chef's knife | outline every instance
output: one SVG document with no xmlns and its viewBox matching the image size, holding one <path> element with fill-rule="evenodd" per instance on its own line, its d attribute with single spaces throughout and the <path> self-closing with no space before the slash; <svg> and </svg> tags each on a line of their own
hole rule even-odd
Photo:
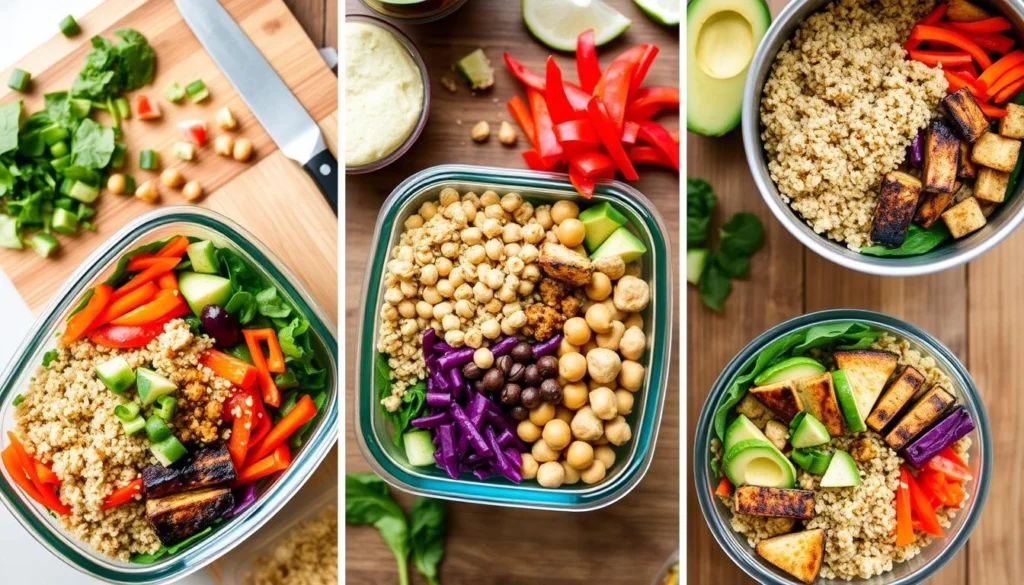
<svg viewBox="0 0 1024 585">
<path fill-rule="evenodd" d="M 318 126 L 259 50 L 217 0 L 175 0 L 184 20 L 282 152 L 289 158 L 299 162 L 312 177 L 336 214 L 338 202 L 338 163 L 325 144 Z"/>
</svg>

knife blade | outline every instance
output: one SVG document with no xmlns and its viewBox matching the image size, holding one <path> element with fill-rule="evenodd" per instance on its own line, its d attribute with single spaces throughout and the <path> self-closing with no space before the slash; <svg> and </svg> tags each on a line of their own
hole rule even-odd
<svg viewBox="0 0 1024 585">
<path fill-rule="evenodd" d="M 326 146 L 319 127 L 260 51 L 230 15 L 217 0 L 174 0 L 185 21 L 203 46 L 284 155 L 300 164 L 310 174 L 336 215 L 338 202 L 338 168 L 336 159 Z"/>
</svg>

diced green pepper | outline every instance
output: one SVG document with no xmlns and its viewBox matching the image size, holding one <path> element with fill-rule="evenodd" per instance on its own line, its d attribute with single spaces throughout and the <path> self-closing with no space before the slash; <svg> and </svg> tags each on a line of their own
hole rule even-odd
<svg viewBox="0 0 1024 585">
<path fill-rule="evenodd" d="M 125 186 L 124 187 L 124 194 L 134 194 L 137 186 L 135 180 L 132 176 L 128 175 L 124 175 Z"/>
<path fill-rule="evenodd" d="M 139 417 L 141 408 L 138 403 L 132 402 L 125 402 L 115 407 L 114 413 L 120 420 L 128 422 Z"/>
<path fill-rule="evenodd" d="M 158 443 L 168 438 L 173 436 L 170 429 L 163 418 L 153 415 L 146 420 L 146 433 L 149 439 L 154 443 Z"/>
<path fill-rule="evenodd" d="M 27 242 L 32 249 L 42 258 L 49 258 L 59 246 L 58 240 L 49 234 L 43 233 L 36 233 L 28 238 Z"/>
<path fill-rule="evenodd" d="M 67 37 L 71 37 L 80 33 L 80 27 L 72 15 L 68 15 L 60 21 L 59 28 L 63 35 Z"/>
<path fill-rule="evenodd" d="M 60 158 L 68 154 L 69 151 L 67 143 L 63 141 L 59 141 L 50 145 L 50 154 L 55 158 Z"/>
<path fill-rule="evenodd" d="M 115 143 L 113 152 L 111 156 L 110 166 L 115 169 L 119 169 L 123 168 L 127 149 L 126 145 L 123 143 Z"/>
<path fill-rule="evenodd" d="M 185 91 L 192 101 L 196 103 L 203 101 L 209 97 L 209 92 L 207 87 L 201 79 L 198 79 L 193 81 L 186 86 Z"/>
<path fill-rule="evenodd" d="M 78 224 L 78 216 L 67 209 L 58 206 L 54 211 L 52 218 L 52 226 L 53 230 L 61 234 L 68 235 L 73 235 L 77 232 Z"/>
<path fill-rule="evenodd" d="M 186 96 L 186 91 L 176 82 L 172 82 L 163 90 L 163 96 L 170 101 L 174 103 L 180 103 Z"/>
<path fill-rule="evenodd" d="M 145 149 L 140 152 L 140 160 L 139 167 L 145 170 L 154 170 L 158 169 L 160 163 L 159 158 L 159 153 L 150 149 Z"/>
<path fill-rule="evenodd" d="M 18 234 L 17 219 L 7 215 L 0 214 L 0 247 L 15 249 L 21 249 L 23 246 Z"/>
<path fill-rule="evenodd" d="M 16 91 L 25 92 L 29 87 L 31 78 L 31 74 L 21 69 L 16 68 L 12 70 L 8 83 L 8 87 Z"/>
<path fill-rule="evenodd" d="M 98 187 L 79 180 L 75 180 L 66 194 L 70 197 L 84 203 L 92 203 L 98 198 L 100 191 Z"/>
</svg>

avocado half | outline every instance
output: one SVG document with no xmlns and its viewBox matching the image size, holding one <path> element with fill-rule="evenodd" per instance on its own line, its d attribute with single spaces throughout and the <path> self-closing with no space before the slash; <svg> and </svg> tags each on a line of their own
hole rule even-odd
<svg viewBox="0 0 1024 585">
<path fill-rule="evenodd" d="M 708 136 L 722 136 L 740 124 L 744 88 L 749 65 L 760 42 L 770 26 L 771 16 L 766 0 L 692 0 L 687 7 L 687 126 L 689 131 Z"/>
</svg>

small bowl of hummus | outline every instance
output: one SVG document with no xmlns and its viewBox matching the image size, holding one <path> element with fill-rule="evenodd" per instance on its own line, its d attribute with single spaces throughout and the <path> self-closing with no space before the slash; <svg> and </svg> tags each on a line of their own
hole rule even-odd
<svg viewBox="0 0 1024 585">
<path fill-rule="evenodd" d="M 347 175 L 367 173 L 384 167 L 401 157 L 419 137 L 428 117 L 430 101 L 430 83 L 427 68 L 418 50 L 410 39 L 397 28 L 377 18 L 360 15 L 350 15 L 345 20 L 345 121 L 346 125 L 345 162 Z"/>
</svg>

